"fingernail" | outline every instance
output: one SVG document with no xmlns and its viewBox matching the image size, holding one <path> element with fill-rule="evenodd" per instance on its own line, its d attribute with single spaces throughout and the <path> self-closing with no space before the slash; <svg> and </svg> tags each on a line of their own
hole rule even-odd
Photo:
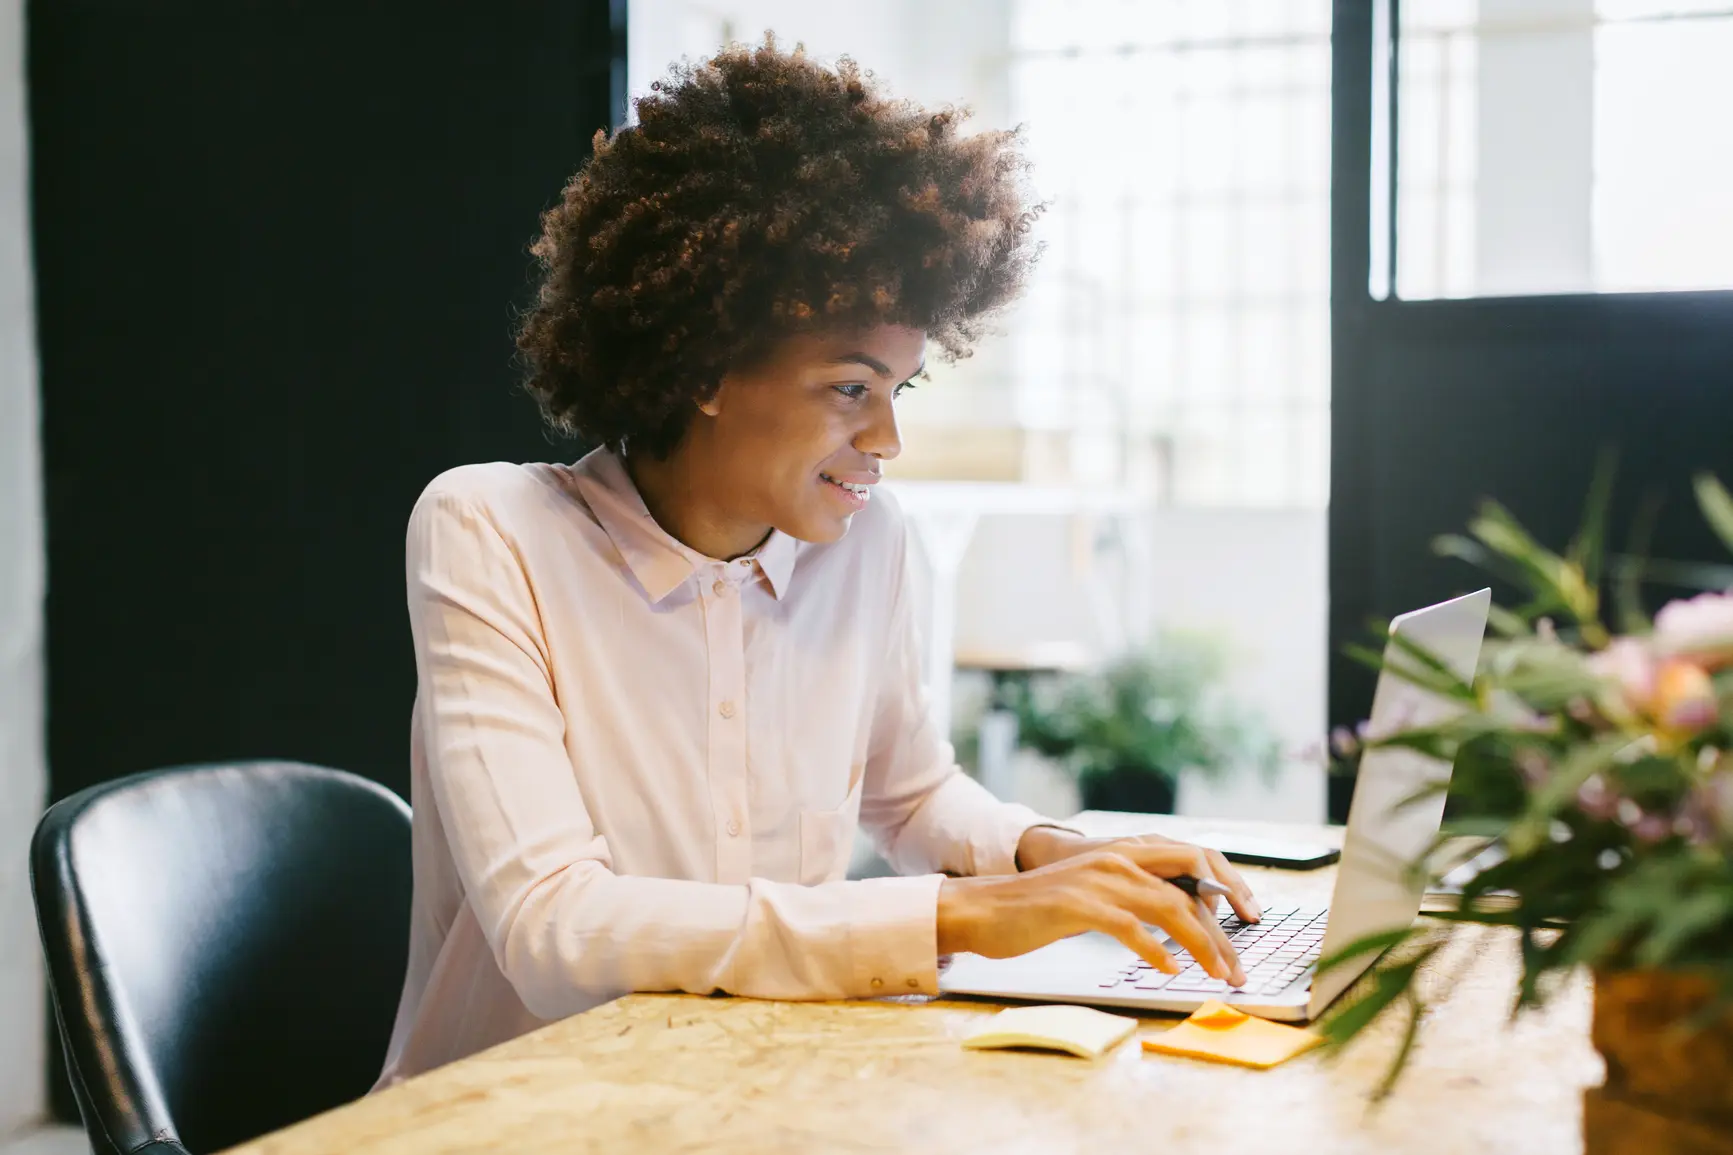
<svg viewBox="0 0 1733 1155">
<path fill-rule="evenodd" d="M 1252 920 L 1255 921 L 1261 920 L 1262 914 L 1262 910 L 1261 905 L 1255 899 L 1251 899 L 1248 904 Z"/>
</svg>

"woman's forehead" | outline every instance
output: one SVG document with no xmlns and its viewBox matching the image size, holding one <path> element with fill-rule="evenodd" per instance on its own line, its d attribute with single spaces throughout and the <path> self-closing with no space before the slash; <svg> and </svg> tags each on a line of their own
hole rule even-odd
<svg viewBox="0 0 1733 1155">
<path fill-rule="evenodd" d="M 783 366 L 837 364 L 857 364 L 881 376 L 897 376 L 899 380 L 917 373 L 924 360 L 926 337 L 923 331 L 892 325 L 806 333 L 790 336 L 776 346 L 767 359 Z"/>
</svg>

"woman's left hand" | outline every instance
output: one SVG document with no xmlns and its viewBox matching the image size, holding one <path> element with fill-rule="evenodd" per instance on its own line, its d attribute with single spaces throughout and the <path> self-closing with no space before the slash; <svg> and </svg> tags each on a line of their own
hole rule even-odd
<svg viewBox="0 0 1733 1155">
<path fill-rule="evenodd" d="M 1126 838 L 1090 838 L 1059 828 L 1038 826 L 1025 831 L 1019 843 L 1016 859 L 1020 871 L 1034 870 L 1082 853 L 1109 847 L 1158 876 L 1166 877 L 1174 875 L 1175 849 L 1183 848 L 1196 854 L 1187 871 L 1197 878 L 1212 878 L 1230 889 L 1229 904 L 1242 919 L 1255 922 L 1261 918 L 1261 908 L 1244 879 L 1219 851 L 1195 846 L 1156 834 L 1149 834 Z M 1217 905 L 1212 897 L 1207 903 L 1213 912 Z"/>
</svg>

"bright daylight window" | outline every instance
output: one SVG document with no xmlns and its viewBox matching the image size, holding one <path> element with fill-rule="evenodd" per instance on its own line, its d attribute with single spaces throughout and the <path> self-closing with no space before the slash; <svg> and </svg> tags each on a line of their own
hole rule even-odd
<svg viewBox="0 0 1733 1155">
<path fill-rule="evenodd" d="M 1397 294 L 1407 299 L 1560 293 L 1733 288 L 1733 150 L 1727 143 L 1726 111 L 1733 103 L 1733 3 L 1710 0 L 1405 0 L 1400 5 L 1397 174 Z"/>
<path fill-rule="evenodd" d="M 1178 505 L 1323 507 L 1327 499 L 1330 5 L 1326 0 L 1191 0 L 1015 0 L 1010 29 L 1010 120 L 1026 124 L 1038 190 L 1052 202 L 1041 229 L 1048 246 L 1028 300 L 1010 324 L 1019 421 L 1024 427 L 1065 431 L 1074 480 L 1125 485 Z"/>
</svg>

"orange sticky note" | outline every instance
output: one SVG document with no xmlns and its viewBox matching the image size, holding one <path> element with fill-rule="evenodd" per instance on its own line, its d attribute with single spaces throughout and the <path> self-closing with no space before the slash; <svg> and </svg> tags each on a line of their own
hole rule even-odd
<svg viewBox="0 0 1733 1155">
<path fill-rule="evenodd" d="M 1311 1031 L 1250 1016 L 1217 1000 L 1210 1000 L 1186 1020 L 1163 1034 L 1142 1038 L 1145 1051 L 1173 1054 L 1264 1069 L 1277 1065 L 1321 1043 L 1322 1038 Z"/>
</svg>

